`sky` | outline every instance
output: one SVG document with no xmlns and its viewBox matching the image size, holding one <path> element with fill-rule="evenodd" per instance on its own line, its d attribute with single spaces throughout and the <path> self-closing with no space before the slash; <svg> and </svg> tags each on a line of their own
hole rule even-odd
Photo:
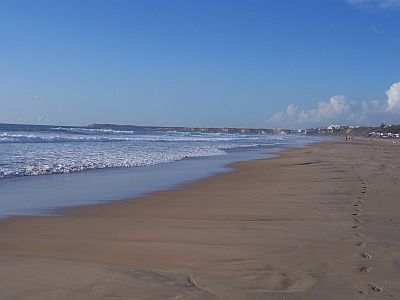
<svg viewBox="0 0 400 300">
<path fill-rule="evenodd" d="M 0 123 L 19 123 L 63 125 L 84 125 L 94 123 L 108 123 L 167 126 L 288 128 L 318 127 L 332 124 L 369 125 L 400 123 L 400 0 L 138 0 L 28 0 L 0 0 Z"/>
</svg>

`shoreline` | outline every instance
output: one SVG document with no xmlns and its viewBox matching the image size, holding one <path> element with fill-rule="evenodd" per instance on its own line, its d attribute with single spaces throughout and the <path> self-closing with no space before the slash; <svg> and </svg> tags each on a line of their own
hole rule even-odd
<svg viewBox="0 0 400 300">
<path fill-rule="evenodd" d="M 88 170 L 72 173 L 32 176 L 2 179 L 0 183 L 0 194 L 3 194 L 3 210 L 0 215 L 0 220 L 21 216 L 46 216 L 57 215 L 65 209 L 82 206 L 99 204 L 142 197 L 158 191 L 173 189 L 194 181 L 205 179 L 220 173 L 229 172 L 229 167 L 232 163 L 264 157 L 263 152 L 280 152 L 279 148 L 274 147 L 270 148 L 265 147 L 263 151 L 251 148 L 238 151 L 229 152 L 225 155 L 220 155 L 205 157 L 196 157 L 164 164 L 125 168 Z M 26 207 L 14 205 L 14 201 L 25 203 Z M 30 207 L 30 203 L 38 203 L 37 206 Z M 66 193 L 58 193 L 59 189 Z M 52 201 L 57 196 L 57 202 Z"/>
<path fill-rule="evenodd" d="M 146 201 L 146 198 L 157 197 L 159 193 L 190 188 L 191 185 L 208 180 L 212 180 L 216 177 L 228 173 L 240 172 L 240 164 L 245 163 L 254 162 L 258 160 L 266 160 L 279 158 L 285 152 L 307 148 L 320 143 L 331 142 L 331 141 L 316 141 L 304 145 L 287 148 L 282 148 L 275 146 L 271 148 L 266 148 L 260 152 L 261 151 L 254 151 L 254 157 L 232 162 L 226 163 L 220 166 L 222 170 L 214 172 L 199 178 L 186 181 L 173 186 L 153 191 L 140 196 L 132 196 L 119 199 L 111 200 L 100 203 L 92 203 L 81 205 L 61 207 L 49 211 L 55 213 L 48 215 L 14 216 L 10 218 L 27 217 L 57 217 L 74 214 L 75 211 L 79 211 L 81 209 L 89 209 L 96 206 L 106 206 L 121 203 L 130 203 L 134 201 Z M 198 158 L 193 158 L 195 160 L 206 158 L 204 157 Z M 1 218 L 0 220 L 0 227 L 1 225 Z"/>
<path fill-rule="evenodd" d="M 101 169 L 61 174 L 30 176 L 18 178 L 8 178 L 0 180 L 0 194 L 2 194 L 2 210 L 0 210 L 0 220 L 21 216 L 48 216 L 62 214 L 64 209 L 89 205 L 97 205 L 110 202 L 143 197 L 159 191 L 175 189 L 193 181 L 202 180 L 220 173 L 229 172 L 230 166 L 237 162 L 272 157 L 274 153 L 284 151 L 288 149 L 301 147 L 318 141 L 311 139 L 309 141 L 291 142 L 288 148 L 278 145 L 272 145 L 260 147 L 252 147 L 228 149 L 226 155 L 219 155 L 189 158 L 169 163 L 137 167 Z"/>
<path fill-rule="evenodd" d="M 355 140 L 347 143 L 338 141 L 322 142 L 309 146 L 280 152 L 278 157 L 234 163 L 235 171 L 220 174 L 187 184 L 176 189 L 161 191 L 133 200 L 121 200 L 105 204 L 68 208 L 63 216 L 15 217 L 0 221 L 0 290 L 5 299 L 110 299 L 116 297 L 124 299 L 282 299 L 364 299 L 367 293 L 370 299 L 400 296 L 397 284 L 400 277 L 400 236 L 398 232 L 400 205 L 396 202 L 400 176 L 398 169 L 398 145 L 384 145 Z"/>
<path fill-rule="evenodd" d="M 64 206 L 53 208 L 46 208 L 35 214 L 8 215 L 4 217 L 0 218 L 0 226 L 3 223 L 13 219 L 24 218 L 60 217 L 67 216 L 75 213 L 74 211 L 84 208 L 90 209 L 91 207 L 112 205 L 116 203 L 131 202 L 133 201 L 144 200 L 149 197 L 156 196 L 156 194 L 168 191 L 184 189 L 187 187 L 200 181 L 208 180 L 223 174 L 240 171 L 240 169 L 236 167 L 237 164 L 260 160 L 278 158 L 282 153 L 293 150 L 305 148 L 320 142 L 311 142 L 313 143 L 291 148 L 277 148 L 276 146 L 273 148 L 266 148 L 261 151 L 251 151 L 255 153 L 250 158 L 250 156 L 245 159 L 218 165 L 218 170 L 209 172 L 209 174 L 181 182 L 171 186 L 157 189 L 141 195 L 134 195 L 117 199 L 105 200 L 105 201 L 83 204 Z M 84 171 L 78 175 L 85 175 L 85 172 L 109 171 L 101 169 L 102 170 L 92 170 Z M 191 158 L 188 160 L 200 160 L 207 159 L 207 157 L 197 157 Z M 72 174 L 54 174 L 57 175 L 70 175 Z M 160 167 L 160 165 L 150 166 L 151 167 Z M 213 156 L 209 158 L 216 158 Z"/>
</svg>

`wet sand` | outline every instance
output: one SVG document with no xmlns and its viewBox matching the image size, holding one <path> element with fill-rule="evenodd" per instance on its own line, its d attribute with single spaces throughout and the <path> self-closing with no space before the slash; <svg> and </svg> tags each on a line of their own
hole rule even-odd
<svg viewBox="0 0 400 300">
<path fill-rule="evenodd" d="M 347 142 L 328 142 L 316 144 L 311 147 L 283 152 L 279 157 L 235 164 L 236 171 L 222 174 L 172 190 L 159 192 L 147 197 L 108 204 L 69 209 L 63 217 L 19 217 L 0 221 L 0 299 L 400 299 L 400 145 L 359 140 Z"/>
</svg>

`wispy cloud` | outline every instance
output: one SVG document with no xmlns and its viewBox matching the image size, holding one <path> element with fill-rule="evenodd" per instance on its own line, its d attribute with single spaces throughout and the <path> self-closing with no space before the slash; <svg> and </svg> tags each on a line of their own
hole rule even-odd
<svg viewBox="0 0 400 300">
<path fill-rule="evenodd" d="M 291 124 L 299 126 L 320 126 L 335 123 L 369 124 L 373 122 L 380 122 L 390 120 L 397 120 L 400 116 L 400 81 L 392 85 L 386 92 L 387 100 L 370 100 L 354 101 L 349 99 L 342 95 L 333 96 L 327 101 L 322 101 L 318 103 L 316 107 L 302 110 L 290 103 L 286 109 L 273 115 L 269 120 L 277 124 Z"/>
<path fill-rule="evenodd" d="M 382 9 L 393 9 L 400 8 L 400 0 L 346 0 L 349 4 L 361 7 L 381 8 Z"/>
<path fill-rule="evenodd" d="M 46 98 L 43 96 L 36 96 L 32 97 L 32 100 L 36 102 L 40 102 L 44 100 Z"/>
</svg>

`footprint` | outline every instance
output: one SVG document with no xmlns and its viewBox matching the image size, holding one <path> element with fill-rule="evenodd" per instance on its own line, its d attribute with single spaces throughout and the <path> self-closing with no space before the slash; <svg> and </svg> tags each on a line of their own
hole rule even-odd
<svg viewBox="0 0 400 300">
<path fill-rule="evenodd" d="M 354 229 L 360 228 L 360 226 L 356 225 L 352 226 L 353 230 Z"/>
<path fill-rule="evenodd" d="M 358 223 L 362 223 L 362 220 L 357 218 L 355 218 L 354 221 Z"/>
<path fill-rule="evenodd" d="M 382 292 L 383 290 L 382 288 L 374 284 L 369 284 L 369 287 L 374 291 L 378 292 Z"/>
<path fill-rule="evenodd" d="M 368 266 L 364 266 L 360 268 L 359 271 L 362 272 L 370 272 L 372 269 L 373 268 Z"/>
<path fill-rule="evenodd" d="M 356 236 L 359 237 L 365 237 L 365 234 L 361 233 L 357 233 L 359 232 L 355 233 Z"/>
<path fill-rule="evenodd" d="M 358 204 L 353 204 L 354 207 L 358 207 L 360 205 Z"/>
<path fill-rule="evenodd" d="M 362 253 L 361 256 L 366 259 L 371 259 L 372 257 L 370 254 L 366 253 Z"/>
<path fill-rule="evenodd" d="M 365 291 L 359 290 L 358 293 L 361 294 L 367 294 L 367 292 Z"/>
<path fill-rule="evenodd" d="M 361 242 L 356 245 L 358 246 L 365 247 L 366 245 L 366 243 L 362 242 Z"/>
<path fill-rule="evenodd" d="M 356 208 L 354 209 L 358 212 L 361 212 L 363 210 L 360 208 Z"/>
<path fill-rule="evenodd" d="M 352 213 L 353 216 L 358 216 L 360 214 L 356 213 Z"/>
</svg>

